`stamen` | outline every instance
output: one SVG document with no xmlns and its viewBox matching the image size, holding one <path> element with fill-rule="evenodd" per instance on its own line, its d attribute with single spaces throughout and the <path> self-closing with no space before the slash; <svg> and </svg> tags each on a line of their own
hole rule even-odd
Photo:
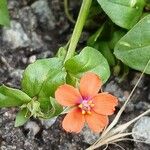
<svg viewBox="0 0 150 150">
<path fill-rule="evenodd" d="M 89 105 L 92 107 L 94 107 L 96 105 L 92 103 L 92 104 Z"/>
<path fill-rule="evenodd" d="M 87 114 L 91 115 L 91 111 L 87 111 Z"/>
<path fill-rule="evenodd" d="M 82 110 L 82 113 L 83 115 L 87 113 L 86 112 L 85 110 Z"/>
<path fill-rule="evenodd" d="M 89 103 L 87 104 L 92 104 L 94 102 L 91 100 L 87 102 Z"/>
<path fill-rule="evenodd" d="M 81 104 L 77 106 L 80 108 L 83 108 L 83 105 Z"/>
</svg>

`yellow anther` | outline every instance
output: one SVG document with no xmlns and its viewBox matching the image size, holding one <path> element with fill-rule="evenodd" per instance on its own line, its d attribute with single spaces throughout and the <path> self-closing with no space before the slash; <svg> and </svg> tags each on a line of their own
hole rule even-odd
<svg viewBox="0 0 150 150">
<path fill-rule="evenodd" d="M 82 108 L 84 106 L 81 104 L 77 106 L 80 108 Z"/>
<path fill-rule="evenodd" d="M 87 114 L 91 115 L 91 111 L 87 111 Z"/>
<path fill-rule="evenodd" d="M 82 110 L 82 114 L 85 115 L 86 113 L 86 111 L 84 110 Z"/>
<path fill-rule="evenodd" d="M 91 99 L 88 103 L 88 104 L 92 104 L 93 102 Z"/>
<path fill-rule="evenodd" d="M 96 105 L 92 103 L 92 104 L 89 105 L 92 107 L 94 107 Z"/>
</svg>

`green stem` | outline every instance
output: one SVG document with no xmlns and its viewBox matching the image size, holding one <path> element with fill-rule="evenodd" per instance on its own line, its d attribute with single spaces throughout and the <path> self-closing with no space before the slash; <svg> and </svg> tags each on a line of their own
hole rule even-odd
<svg viewBox="0 0 150 150">
<path fill-rule="evenodd" d="M 70 21 L 74 24 L 75 24 L 75 21 L 71 15 L 70 16 L 68 5 L 68 0 L 64 0 L 64 7 L 65 13 L 67 17 L 69 20 Z"/>
<path fill-rule="evenodd" d="M 89 11 L 89 9 L 91 5 L 92 0 L 83 0 L 82 5 L 80 9 L 79 15 L 78 16 L 77 21 L 75 25 L 73 33 L 71 38 L 70 43 L 67 54 L 65 60 L 65 61 L 72 57 L 74 54 L 75 50 L 77 46 L 77 44 L 80 38 L 82 31 L 84 25 Z"/>
</svg>

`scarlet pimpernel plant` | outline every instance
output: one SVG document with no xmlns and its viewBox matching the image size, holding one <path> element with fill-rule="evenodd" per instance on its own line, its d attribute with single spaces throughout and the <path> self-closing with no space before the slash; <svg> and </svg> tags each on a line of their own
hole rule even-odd
<svg viewBox="0 0 150 150">
<path fill-rule="evenodd" d="M 19 107 L 20 109 L 16 116 L 15 126 L 17 127 L 23 125 L 31 117 L 49 119 L 59 115 L 63 112 L 63 108 L 55 99 L 55 92 L 58 87 L 64 84 L 74 85 L 78 84 L 79 79 L 87 72 L 91 72 L 96 74 L 101 80 L 104 84 L 108 79 L 110 75 L 110 71 L 108 63 L 104 56 L 100 52 L 94 48 L 88 46 L 84 48 L 80 53 L 75 55 L 75 51 L 84 25 L 89 12 L 92 0 L 84 0 L 82 4 L 76 24 L 74 29 L 73 34 L 67 47 L 61 47 L 58 51 L 56 57 L 44 59 L 40 59 L 35 62 L 31 64 L 25 69 L 21 83 L 21 90 L 8 87 L 3 84 L 0 88 L 0 107 Z"/>
<path fill-rule="evenodd" d="M 60 47 L 55 57 L 52 58 L 40 59 L 29 65 L 27 67 L 24 71 L 21 83 L 21 89 L 17 89 L 2 85 L 0 87 L 0 108 L 7 107 L 18 107 L 19 110 L 16 116 L 15 125 L 17 127 L 25 124 L 30 118 L 30 117 L 48 119 L 58 116 L 66 111 L 67 106 L 68 113 L 63 120 L 62 125 L 65 130 L 69 132 L 80 132 L 86 122 L 93 132 L 102 132 L 100 137 L 89 149 L 94 149 L 113 142 L 117 142 L 120 137 L 124 137 L 132 133 L 124 133 L 125 129 L 139 118 L 149 112 L 149 110 L 140 116 L 129 122 L 122 125 L 117 128 L 116 125 L 129 99 L 125 103 L 116 116 L 112 123 L 109 126 L 108 116 L 113 114 L 118 103 L 118 99 L 114 96 L 106 92 L 100 92 L 101 87 L 109 78 L 111 74 L 119 76 L 122 80 L 126 76 L 131 68 L 150 75 L 150 66 L 149 62 L 150 58 L 150 6 L 149 2 L 145 0 L 83 0 L 75 26 L 71 37 L 68 43 L 64 47 Z M 9 19 L 6 0 L 0 0 L 0 24 L 8 26 L 9 24 Z M 76 52 L 78 43 L 84 26 L 93 31 L 88 37 L 87 44 L 84 48 L 79 50 L 79 53 Z M 67 8 L 64 9 L 69 19 L 74 22 Z M 65 1 L 65 6 L 68 7 L 66 0 Z"/>
</svg>

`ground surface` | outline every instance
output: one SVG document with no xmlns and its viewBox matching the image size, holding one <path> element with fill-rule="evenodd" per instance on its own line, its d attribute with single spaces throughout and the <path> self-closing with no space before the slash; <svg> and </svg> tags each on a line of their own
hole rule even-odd
<svg viewBox="0 0 150 150">
<path fill-rule="evenodd" d="M 69 38 L 72 30 L 72 25 L 65 16 L 62 1 L 56 0 L 47 1 L 45 0 L 9 0 L 9 8 L 11 15 L 11 29 L 5 28 L 0 29 L 0 83 L 15 87 L 20 88 L 20 82 L 23 71 L 28 64 L 33 62 L 39 58 L 45 58 L 53 56 L 61 45 L 65 44 Z M 87 128 L 80 134 L 69 134 L 63 131 L 61 127 L 61 121 L 64 117 L 60 117 L 55 120 L 43 122 L 43 121 L 32 119 L 25 125 L 19 128 L 14 128 L 14 120 L 17 109 L 12 108 L 10 109 L 0 109 L 0 149 L 3 150 L 83 150 L 88 147 L 92 140 L 98 136 L 94 134 L 90 134 Z M 132 101 L 128 106 L 122 117 L 120 122 L 124 122 L 136 116 L 140 113 L 150 108 L 150 79 L 148 76 L 144 76 L 135 93 L 133 94 Z M 139 77 L 140 73 L 132 71 L 125 80 L 125 81 L 120 84 L 117 78 L 112 77 L 103 90 L 107 91 L 119 97 L 120 101 L 120 105 L 124 102 Z M 131 142 L 125 142 L 120 144 L 127 150 L 150 150 L 149 146 L 138 144 Z M 72 3 L 71 8 L 76 15 L 79 3 Z M 113 150 L 120 149 L 109 145 L 108 149 Z M 82 41 L 82 43 L 88 34 L 86 32 Z"/>
</svg>

